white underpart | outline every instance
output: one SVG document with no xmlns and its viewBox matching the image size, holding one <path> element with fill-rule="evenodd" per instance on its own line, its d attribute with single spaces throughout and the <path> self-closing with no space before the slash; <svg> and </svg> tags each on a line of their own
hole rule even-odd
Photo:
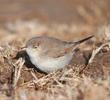
<svg viewBox="0 0 110 100">
<path fill-rule="evenodd" d="M 67 64 L 68 65 L 72 58 L 73 54 L 73 53 L 66 54 L 65 56 L 57 57 L 59 58 L 45 57 L 47 58 L 43 57 L 42 58 L 39 56 L 40 55 L 33 52 L 31 51 L 33 50 L 27 49 L 26 51 L 29 56 L 32 63 L 34 65 L 42 71 L 45 72 L 49 73 L 56 70 L 64 68 Z"/>
</svg>

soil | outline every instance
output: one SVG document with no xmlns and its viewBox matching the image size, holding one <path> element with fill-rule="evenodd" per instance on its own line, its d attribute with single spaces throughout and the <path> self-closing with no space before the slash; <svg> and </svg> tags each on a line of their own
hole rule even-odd
<svg viewBox="0 0 110 100">
<path fill-rule="evenodd" d="M 1 0 L 0 3 L 0 63 L 0 100 L 50 100 L 48 99 L 57 100 L 55 99 L 62 100 L 67 100 L 65 99 L 72 100 L 109 100 L 110 98 L 110 38 L 110 26 L 109 22 L 110 16 L 110 5 L 109 7 L 110 1 L 108 0 L 101 0 L 100 2 L 96 0 L 81 0 L 83 1 L 75 0 L 68 0 L 70 1 L 62 0 L 58 1 L 52 0 L 54 1 L 48 0 L 8 0 Z M 94 34 L 93 38 L 79 45 L 73 58 L 69 65 L 65 67 L 65 68 L 49 74 L 39 71 L 30 61 L 28 56 L 25 51 L 21 50 L 21 49 L 26 43 L 30 38 L 37 36 L 45 36 L 54 37 L 66 41 L 77 41 Z M 89 62 L 94 52 L 104 44 L 108 44 L 102 47 L 93 58 L 92 62 Z"/>
</svg>

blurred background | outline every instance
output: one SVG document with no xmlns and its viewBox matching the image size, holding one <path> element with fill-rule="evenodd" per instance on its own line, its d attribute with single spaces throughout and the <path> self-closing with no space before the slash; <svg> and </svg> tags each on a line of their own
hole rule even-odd
<svg viewBox="0 0 110 100">
<path fill-rule="evenodd" d="M 3 40 L 7 40 L 8 42 L 7 38 L 3 38 L 6 37 L 10 38 L 10 40 L 14 40 L 10 37 L 12 37 L 12 35 L 16 33 L 16 35 L 20 33 L 26 35 L 27 33 L 31 34 L 31 38 L 33 36 L 40 35 L 53 36 L 59 38 L 61 37 L 62 38 L 66 40 L 73 40 L 72 36 L 84 36 L 90 34 L 95 34 L 101 32 L 103 32 L 103 26 L 108 26 L 109 28 L 110 12 L 110 0 L 63 0 L 0 0 L 0 37 L 1 41 Z M 68 32 L 68 36 L 65 37 L 65 36 Z"/>
<path fill-rule="evenodd" d="M 52 100 L 110 100 L 110 41 L 110 0 L 0 0 L 0 100 L 37 100 Z M 54 37 L 62 40 L 69 41 L 77 41 L 91 35 L 95 35 L 95 37 L 86 42 L 81 44 L 78 48 L 69 66 L 62 70 L 49 75 L 50 76 L 43 77 L 42 73 L 38 73 L 35 69 L 29 69 L 33 66 L 29 62 L 28 58 L 25 52 L 21 50 L 21 47 L 24 47 L 27 41 L 31 38 L 37 36 L 45 36 Z M 36 80 L 36 84 L 32 81 L 32 80 Z M 16 83 L 16 87 L 13 89 L 13 87 Z M 20 59 L 12 59 L 17 57 Z M 33 86 L 30 84 L 33 83 Z"/>
<path fill-rule="evenodd" d="M 82 23 L 95 24 L 102 23 L 109 20 L 110 16 L 110 11 L 109 13 L 110 7 L 110 0 L 74 0 L 38 0 L 0 0 L 0 22 L 3 23 L 9 21 L 14 21 L 18 19 L 22 19 L 26 20 L 35 18 L 39 19 L 44 22 L 50 22 L 67 23 L 77 23 L 75 24 Z"/>
</svg>

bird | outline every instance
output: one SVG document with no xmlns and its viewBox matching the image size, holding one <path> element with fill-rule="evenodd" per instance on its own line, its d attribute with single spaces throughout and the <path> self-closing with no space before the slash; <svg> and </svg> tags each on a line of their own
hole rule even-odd
<svg viewBox="0 0 110 100">
<path fill-rule="evenodd" d="M 47 37 L 43 36 L 34 37 L 28 40 L 24 48 L 27 54 L 28 55 L 31 62 L 35 67 L 41 71 L 46 73 L 50 73 L 54 71 L 56 71 L 60 69 L 62 69 L 69 64 L 72 59 L 74 54 L 75 54 L 76 50 L 76 49 L 79 45 L 80 44 L 92 38 L 93 37 L 95 36 L 92 35 L 90 36 L 85 38 L 79 41 L 75 42 L 71 42 L 65 41 L 51 37 Z"/>
</svg>

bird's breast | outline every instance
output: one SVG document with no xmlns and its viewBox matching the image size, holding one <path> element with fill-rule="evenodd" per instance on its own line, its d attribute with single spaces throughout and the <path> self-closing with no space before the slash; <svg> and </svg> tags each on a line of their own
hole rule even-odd
<svg viewBox="0 0 110 100">
<path fill-rule="evenodd" d="M 47 72 L 48 73 L 62 68 L 69 64 L 70 60 L 71 61 L 73 54 L 71 53 L 65 55 L 57 58 L 55 58 L 44 56 L 41 57 L 40 55 L 31 53 L 30 51 L 26 51 L 29 56 L 30 59 L 32 63 L 33 64 L 42 71 Z"/>
</svg>

